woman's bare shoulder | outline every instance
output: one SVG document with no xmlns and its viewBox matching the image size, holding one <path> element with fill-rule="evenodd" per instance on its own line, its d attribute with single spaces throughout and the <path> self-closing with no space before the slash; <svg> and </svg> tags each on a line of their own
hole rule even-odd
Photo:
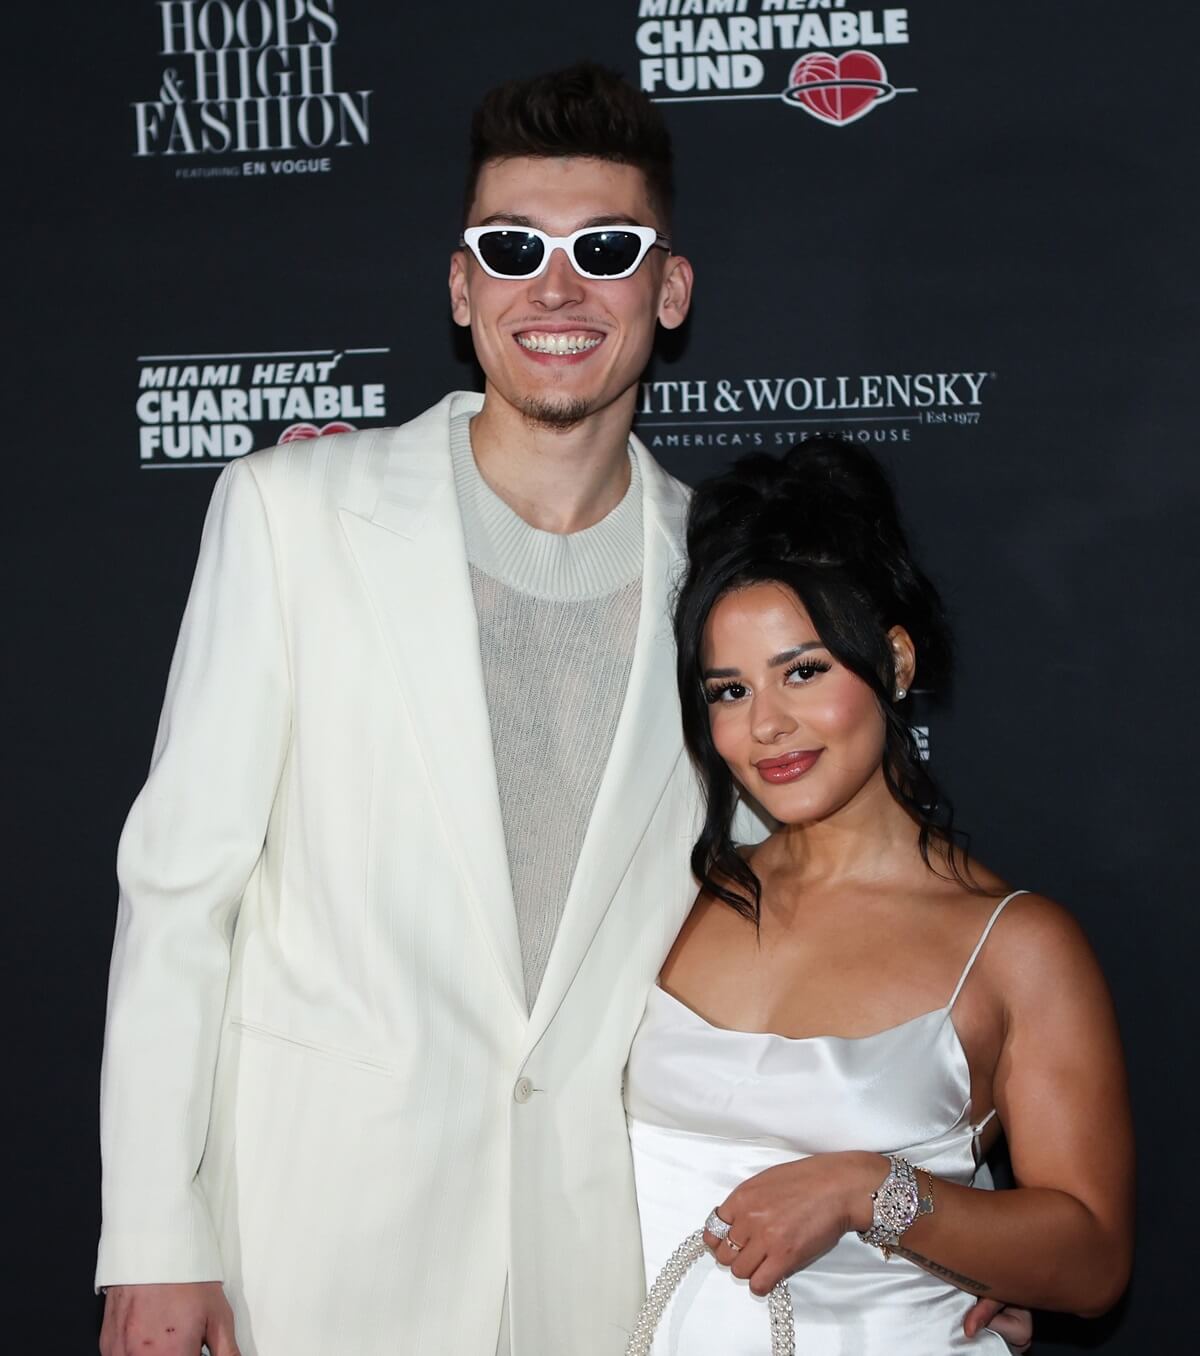
<svg viewBox="0 0 1200 1356">
<path fill-rule="evenodd" d="M 1068 908 L 1044 894 L 1029 890 L 1005 892 L 999 898 L 980 902 L 994 909 L 1003 897 L 1011 894 L 980 958 L 981 967 L 1014 1003 L 1022 998 L 1040 1002 L 1055 988 L 1104 985 L 1095 953 L 1080 922 Z"/>
<path fill-rule="evenodd" d="M 732 906 L 709 891 L 701 889 L 673 944 L 660 972 L 663 985 L 670 990 L 673 977 L 683 982 L 694 971 L 707 971 L 713 958 L 728 953 L 728 949 L 752 940 L 756 934 L 753 921 L 734 910 Z"/>
</svg>

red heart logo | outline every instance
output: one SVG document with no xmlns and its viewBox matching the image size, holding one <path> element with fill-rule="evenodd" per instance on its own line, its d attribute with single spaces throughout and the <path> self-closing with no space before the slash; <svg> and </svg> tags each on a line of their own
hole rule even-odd
<svg viewBox="0 0 1200 1356">
<path fill-rule="evenodd" d="M 797 61 L 792 69 L 786 97 L 822 121 L 837 126 L 847 125 L 870 112 L 877 102 L 890 98 L 892 93 L 883 64 L 873 53 L 854 49 L 838 57 L 828 53 L 811 53 Z"/>
<path fill-rule="evenodd" d="M 282 432 L 277 440 L 279 445 L 297 440 L 310 439 L 332 434 L 354 431 L 356 426 L 343 421 L 332 421 L 319 428 L 315 424 L 304 422 L 291 425 Z"/>
</svg>

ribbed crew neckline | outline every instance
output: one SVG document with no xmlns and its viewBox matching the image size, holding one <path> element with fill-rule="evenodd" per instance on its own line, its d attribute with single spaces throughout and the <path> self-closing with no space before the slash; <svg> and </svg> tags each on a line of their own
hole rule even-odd
<svg viewBox="0 0 1200 1356">
<path fill-rule="evenodd" d="M 537 597 L 556 599 L 582 599 L 606 596 L 641 578 L 643 557 L 642 484 L 637 459 L 630 450 L 630 484 L 620 503 L 599 522 L 578 532 L 565 534 L 545 532 L 530 525 L 487 485 L 475 461 L 470 442 L 470 410 L 450 417 L 450 444 L 456 488 L 462 516 L 468 561 L 475 568 L 513 589 Z"/>
</svg>

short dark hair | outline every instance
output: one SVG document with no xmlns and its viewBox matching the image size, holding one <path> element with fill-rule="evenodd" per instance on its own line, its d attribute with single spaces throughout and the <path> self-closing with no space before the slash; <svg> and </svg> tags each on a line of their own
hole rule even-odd
<svg viewBox="0 0 1200 1356">
<path fill-rule="evenodd" d="M 691 503 L 687 534 L 689 565 L 675 604 L 677 671 L 685 741 L 706 795 L 706 818 L 690 860 L 702 887 L 757 923 L 760 897 L 759 879 L 731 842 L 731 827 L 739 793 L 733 777 L 712 740 L 700 652 L 705 624 L 714 604 L 732 589 L 773 581 L 790 589 L 803 604 L 823 642 L 839 662 L 864 681 L 874 693 L 885 721 L 884 776 L 891 793 L 919 825 L 920 854 L 930 866 L 930 843 L 937 842 L 955 879 L 974 889 L 950 803 L 941 793 L 922 758 L 911 727 L 895 696 L 894 656 L 887 632 L 902 625 L 915 643 L 921 688 L 945 695 L 951 675 L 953 644 L 949 624 L 936 588 L 916 564 L 900 520 L 894 493 L 879 463 L 869 453 L 837 437 L 817 437 L 793 446 L 780 460 L 762 453 L 742 458 L 728 471 L 699 485 Z"/>
<path fill-rule="evenodd" d="M 487 92 L 472 117 L 470 136 L 470 156 L 464 198 L 464 220 L 473 203 L 481 167 L 489 161 L 517 157 L 590 157 L 634 166 L 643 172 L 653 206 L 661 214 L 663 228 L 669 227 L 673 202 L 673 168 L 671 140 L 663 118 L 652 101 L 617 72 L 587 61 L 531 78 L 511 80 Z"/>
</svg>

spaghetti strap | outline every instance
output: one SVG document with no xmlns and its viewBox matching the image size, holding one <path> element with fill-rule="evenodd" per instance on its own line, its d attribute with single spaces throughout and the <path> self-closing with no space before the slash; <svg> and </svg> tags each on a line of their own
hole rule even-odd
<svg viewBox="0 0 1200 1356">
<path fill-rule="evenodd" d="M 952 1009 L 994 925 L 1002 912 L 1012 899 L 1030 891 L 1023 889 L 1019 889 L 1009 893 L 996 907 L 991 915 L 966 964 L 946 1008 L 947 1012 Z"/>
<path fill-rule="evenodd" d="M 997 1114 L 997 1111 L 994 1107 L 983 1119 L 977 1123 L 971 1126 L 972 1135 L 976 1140 L 981 1135 L 983 1131 L 991 1121 Z"/>
<path fill-rule="evenodd" d="M 997 1110 L 994 1106 L 982 1120 L 970 1126 L 971 1139 L 970 1143 L 972 1158 L 977 1167 L 984 1160 L 981 1151 L 981 1138 L 984 1131 L 989 1124 L 997 1115 Z"/>
</svg>

